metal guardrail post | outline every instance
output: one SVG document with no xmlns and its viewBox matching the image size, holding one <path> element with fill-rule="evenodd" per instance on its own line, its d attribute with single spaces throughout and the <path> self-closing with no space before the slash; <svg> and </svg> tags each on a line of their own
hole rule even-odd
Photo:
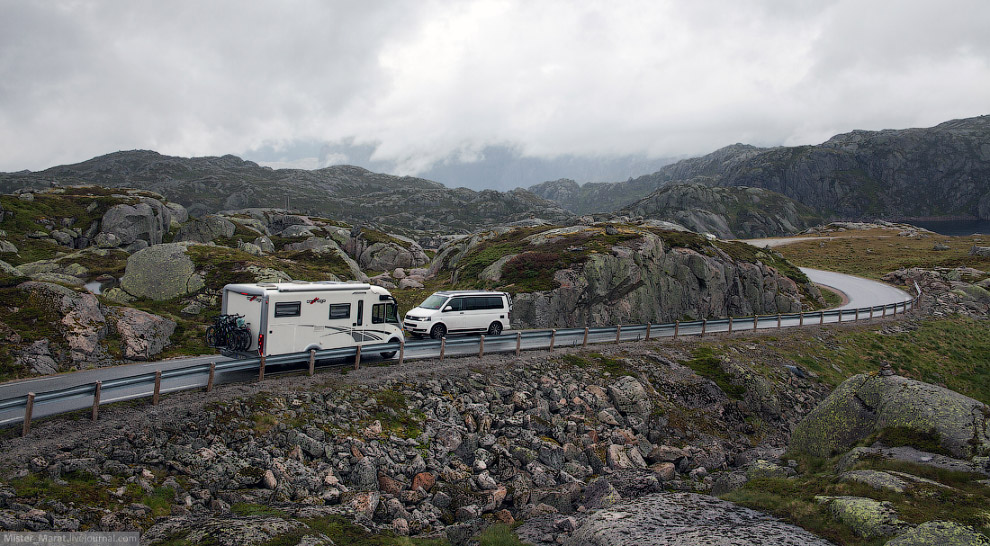
<svg viewBox="0 0 990 546">
<path fill-rule="evenodd" d="M 101 400 L 102 381 L 96 381 L 94 385 L 94 397 L 91 414 L 91 420 L 95 422 L 98 418 L 100 400 Z"/>
<path fill-rule="evenodd" d="M 208 381 L 206 389 L 206 392 L 211 392 L 213 388 L 214 384 L 216 365 L 215 361 L 210 363 L 210 368 Z"/>
<path fill-rule="evenodd" d="M 398 364 L 401 366 L 403 364 L 404 358 L 405 342 L 403 338 L 400 342 L 399 356 L 399 360 Z"/>
<path fill-rule="evenodd" d="M 481 334 L 479 341 L 479 350 L 478 357 L 481 358 L 483 357 L 484 353 L 485 336 Z"/>
<path fill-rule="evenodd" d="M 702 325 L 700 337 L 702 337 L 703 338 L 706 332 L 707 323 L 707 319 L 703 319 L 702 321 Z"/>
<path fill-rule="evenodd" d="M 153 398 L 152 405 L 158 405 L 160 400 L 161 380 L 162 373 L 160 369 L 155 372 L 155 380 Z"/>
<path fill-rule="evenodd" d="M 27 436 L 30 432 L 31 420 L 32 418 L 35 393 L 29 392 L 27 395 L 27 399 L 23 424 L 22 429 L 22 436 Z"/>
<path fill-rule="evenodd" d="M 264 381 L 266 362 L 266 356 L 262 355 L 260 359 L 259 374 L 258 381 Z"/>
<path fill-rule="evenodd" d="M 520 356 L 521 350 L 521 332 L 517 332 L 516 343 L 516 348 L 515 353 L 517 357 Z"/>
<path fill-rule="evenodd" d="M 362 346 L 358 344 L 356 351 L 356 353 L 354 363 L 354 369 L 359 371 L 360 367 L 360 362 L 361 358 Z M 441 354 L 441 360 L 442 358 L 442 352 Z"/>
<path fill-rule="evenodd" d="M 443 361 L 445 354 L 446 337 L 442 337 L 441 342 L 439 358 L 440 361 Z"/>
<path fill-rule="evenodd" d="M 616 344 L 620 343 L 621 331 L 622 326 L 620 323 L 616 328 L 616 335 L 615 342 Z"/>
<path fill-rule="evenodd" d="M 678 337 L 679 333 L 679 320 L 675 320 L 674 336 L 673 336 L 675 340 Z"/>
<path fill-rule="evenodd" d="M 588 329 L 587 325 L 584 329 L 584 335 L 582 345 L 582 347 L 586 347 L 588 342 L 589 327 Z"/>
<path fill-rule="evenodd" d="M 316 349 L 310 349 L 310 355 L 309 362 L 308 375 L 310 376 L 314 375 L 315 369 L 315 357 Z"/>
<path fill-rule="evenodd" d="M 651 337 L 651 324 L 648 320 L 646 327 L 647 326 L 646 330 L 645 341 L 649 341 Z"/>
<path fill-rule="evenodd" d="M 554 345 L 555 345 L 556 329 L 551 329 L 551 335 L 549 347 L 549 352 L 553 353 Z"/>
</svg>

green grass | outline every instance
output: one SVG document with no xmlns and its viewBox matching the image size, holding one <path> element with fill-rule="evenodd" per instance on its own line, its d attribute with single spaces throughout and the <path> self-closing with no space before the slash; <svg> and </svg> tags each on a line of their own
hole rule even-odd
<svg viewBox="0 0 990 546">
<path fill-rule="evenodd" d="M 591 352 L 593 353 L 574 353 L 561 356 L 561 360 L 568 365 L 578 367 L 583 369 L 596 368 L 613 376 L 631 376 L 635 374 L 626 367 L 623 361 L 615 358 L 608 357 L 599 353 Z"/>
<path fill-rule="evenodd" d="M 412 246 L 412 243 L 391 236 L 384 232 L 367 228 L 362 228 L 361 231 L 362 237 L 371 245 L 378 243 L 395 244 L 403 248 L 408 249 Z"/>
<path fill-rule="evenodd" d="M 741 399 L 746 392 L 744 387 L 734 384 L 730 375 L 725 372 L 721 366 L 721 359 L 717 356 L 712 348 L 703 346 L 693 350 L 691 359 L 679 361 L 679 363 L 688 367 L 697 374 L 713 381 L 731 399 Z"/>
<path fill-rule="evenodd" d="M 420 410 L 411 410 L 404 394 L 394 389 L 385 389 L 375 393 L 373 397 L 376 402 L 376 406 L 373 412 L 372 420 L 379 420 L 384 430 L 403 438 L 418 438 L 422 433 L 425 416 Z"/>
<path fill-rule="evenodd" d="M 941 435 L 934 429 L 926 431 L 921 431 L 905 426 L 886 427 L 862 443 L 866 445 L 872 445 L 876 440 L 888 447 L 896 447 L 907 446 L 931 453 L 953 456 L 950 452 L 943 447 L 941 441 Z"/>
<path fill-rule="evenodd" d="M 511 526 L 500 523 L 491 526 L 486 529 L 477 537 L 479 542 L 480 546 L 528 546 L 528 544 L 521 541 L 513 530 Z"/>
<path fill-rule="evenodd" d="M 306 524 L 306 528 L 284 534 L 264 543 L 263 546 L 296 546 L 306 535 L 322 534 L 331 539 L 334 544 L 353 546 L 450 546 L 446 540 L 399 537 L 390 532 L 374 534 L 338 515 L 331 515 L 326 517 L 298 520 Z"/>
<path fill-rule="evenodd" d="M 819 289 L 825 302 L 825 308 L 832 308 L 840 306 L 842 303 L 842 296 L 836 292 L 828 288 L 819 285 Z"/>
<path fill-rule="evenodd" d="M 856 536 L 851 529 L 831 517 L 827 510 L 813 499 L 818 495 L 841 495 L 862 496 L 893 503 L 901 519 L 916 524 L 934 520 L 947 520 L 973 526 L 985 534 L 990 534 L 990 489 L 975 482 L 981 475 L 947 471 L 919 465 L 876 458 L 867 458 L 857 463 L 854 469 L 894 470 L 937 481 L 951 489 L 921 484 L 912 486 L 904 494 L 875 489 L 865 484 L 841 481 L 832 470 L 835 462 L 811 457 L 800 457 L 802 474 L 794 478 L 762 478 L 749 481 L 742 488 L 721 497 L 747 507 L 769 512 L 827 539 L 843 545 L 868 545 L 881 544 L 887 539 L 869 540 Z"/>
<path fill-rule="evenodd" d="M 240 502 L 231 505 L 231 511 L 238 516 L 245 517 L 252 516 L 275 517 L 287 517 L 286 513 L 279 509 L 264 505 L 253 503 L 248 503 Z"/>
<path fill-rule="evenodd" d="M 171 487 L 156 487 L 151 494 L 144 496 L 141 502 L 150 507 L 154 517 L 159 517 L 166 516 L 170 514 L 171 505 L 175 495 L 175 490 Z"/>
</svg>

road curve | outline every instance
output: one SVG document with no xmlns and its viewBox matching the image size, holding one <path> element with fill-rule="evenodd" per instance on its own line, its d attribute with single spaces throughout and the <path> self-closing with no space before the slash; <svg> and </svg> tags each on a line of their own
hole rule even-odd
<svg viewBox="0 0 990 546">
<path fill-rule="evenodd" d="M 97 381 L 107 383 L 113 380 L 136 377 L 214 362 L 219 364 L 230 360 L 218 355 L 207 355 L 197 357 L 108 367 L 9 382 L 0 384 L 0 405 L 13 404 L 0 409 L 0 426 L 18 422 L 24 416 L 24 405 L 17 406 L 15 399 L 23 399 L 30 392 L 38 394 L 76 387 L 91 386 Z M 519 339 L 513 333 L 488 339 L 485 344 L 488 351 L 512 352 L 517 347 L 524 349 L 544 348 L 555 339 L 558 347 L 623 340 L 634 341 L 651 335 L 646 325 L 622 325 L 618 331 L 615 327 L 562 329 L 551 335 L 551 330 L 524 330 Z M 813 282 L 828 286 L 845 294 L 849 301 L 838 309 L 867 308 L 909 302 L 914 298 L 906 292 L 879 282 L 849 275 L 807 268 L 800 268 Z M 842 322 L 841 314 L 825 317 L 823 313 L 817 313 L 821 318 L 806 322 L 803 314 L 725 319 L 707 321 L 707 333 L 714 333 L 745 329 L 792 327 L 808 324 Z M 89 407 L 93 399 L 92 389 L 76 394 L 57 397 L 35 406 L 33 416 L 40 417 Z M 206 371 L 200 370 L 162 379 L 161 392 L 179 391 L 206 385 L 209 365 Z M 101 403 L 148 397 L 154 388 L 146 379 L 140 379 L 139 383 L 106 391 Z M 705 334 L 706 326 L 700 321 L 681 323 L 679 329 L 672 324 L 662 325 L 654 324 L 653 337 Z M 453 337 L 447 342 L 446 354 L 450 356 L 478 354 L 478 337 Z M 438 341 L 407 342 L 405 355 L 407 359 L 435 358 L 440 345 Z M 259 374 L 254 370 L 217 370 L 215 380 L 217 384 L 249 380 Z M 297 363 L 277 366 L 272 371 L 305 368 L 306 364 Z M 378 355 L 367 355 L 369 360 L 378 359 Z M 851 318 L 858 319 L 861 313 L 857 311 Z M 845 320 L 851 320 L 848 312 Z"/>
</svg>

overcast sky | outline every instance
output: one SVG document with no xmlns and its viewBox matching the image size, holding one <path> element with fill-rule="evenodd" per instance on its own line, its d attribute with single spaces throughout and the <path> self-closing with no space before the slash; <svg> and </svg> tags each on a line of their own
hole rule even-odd
<svg viewBox="0 0 990 546">
<path fill-rule="evenodd" d="M 643 1 L 352 1 L 0 1 L 0 171 L 37 170 L 119 150 L 150 149 L 180 157 L 230 154 L 310 168 L 348 159 L 345 152 L 321 159 L 315 151 L 343 143 L 374 146 L 373 160 L 391 162 L 399 174 L 417 174 L 439 161 L 471 161 L 487 146 L 507 146 L 531 157 L 641 155 L 656 157 L 699 155 L 734 142 L 768 145 L 810 144 L 849 130 L 930 126 L 946 120 L 990 113 L 990 1 L 915 0 Z"/>
</svg>

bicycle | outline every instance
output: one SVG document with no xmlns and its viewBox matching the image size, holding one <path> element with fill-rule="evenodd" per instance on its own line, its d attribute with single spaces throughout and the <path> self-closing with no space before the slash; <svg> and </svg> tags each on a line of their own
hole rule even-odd
<svg viewBox="0 0 990 546">
<path fill-rule="evenodd" d="M 252 340 L 251 334 L 243 315 L 219 315 L 215 320 L 213 325 L 207 328 L 206 335 L 206 342 L 209 347 L 227 349 L 233 351 L 245 351 L 250 347 Z"/>
</svg>

